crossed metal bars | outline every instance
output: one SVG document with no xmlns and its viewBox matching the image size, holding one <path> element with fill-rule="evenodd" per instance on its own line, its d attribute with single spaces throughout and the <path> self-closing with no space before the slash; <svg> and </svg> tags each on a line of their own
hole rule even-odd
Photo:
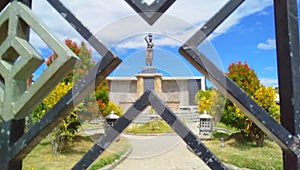
<svg viewBox="0 0 300 170">
<path fill-rule="evenodd" d="M 150 105 L 172 128 L 186 143 L 194 151 L 196 155 L 204 161 L 210 168 L 215 169 L 227 169 L 217 158 L 201 141 L 175 114 L 165 105 L 153 91 L 147 90 L 128 110 L 115 124 L 114 126 L 109 128 L 108 130 L 94 145 L 84 156 L 72 169 L 85 169 L 102 153 L 107 149 L 110 145 L 126 128 L 146 107 Z"/>
<path fill-rule="evenodd" d="M 276 26 L 277 54 L 279 73 L 279 78 L 281 117 L 282 126 L 275 121 L 265 110 L 260 107 L 242 90 L 221 71 L 208 59 L 198 51 L 197 46 L 243 2 L 245 0 L 231 0 L 179 49 L 180 53 L 195 67 L 203 74 L 224 93 L 226 92 L 230 99 L 241 108 L 244 113 L 248 116 L 267 134 L 272 137 L 279 146 L 283 149 L 284 157 L 284 169 L 300 169 L 299 160 L 299 144 L 300 116 L 299 109 L 300 85 L 299 80 L 300 76 L 299 69 L 300 68 L 297 7 L 297 0 L 292 0 L 282 1 L 274 0 L 274 6 Z M 63 15 L 68 22 L 72 24 L 79 33 L 103 56 L 103 60 L 98 63 L 82 80 L 73 87 L 77 93 L 69 93 L 42 118 L 41 123 L 36 124 L 25 134 L 12 137 L 18 141 L 10 147 L 10 152 L 8 161 L 12 166 L 16 160 L 22 160 L 39 142 L 43 137 L 49 133 L 51 129 L 55 127 L 63 117 L 91 91 L 90 87 L 93 83 L 92 73 L 96 73 L 96 79 L 95 84 L 100 83 L 121 61 L 83 26 L 79 20 L 57 0 L 47 0 L 61 15 L 64 11 L 67 15 Z M 222 163 L 192 134 L 160 100 L 153 92 L 147 91 L 120 119 L 109 131 L 109 132 L 94 145 L 100 152 L 97 153 L 93 152 L 93 148 L 74 166 L 74 170 L 88 167 L 98 155 L 102 153 L 118 134 L 119 135 L 135 116 L 149 104 L 154 107 L 166 122 L 170 124 L 174 129 L 194 151 L 200 157 L 213 169 L 225 169 Z M 159 17 L 153 18 L 153 15 L 144 15 L 148 12 L 156 13 L 162 13 L 175 1 L 164 1 L 159 5 L 166 5 L 162 8 L 140 5 L 136 1 L 125 0 L 131 5 L 135 4 L 134 8 L 151 26 Z M 23 126 L 24 122 L 21 121 L 15 125 Z M 7 128 L 11 128 L 9 123 L 4 123 Z M 18 122 L 18 120 L 14 120 L 11 122 Z"/>
</svg>

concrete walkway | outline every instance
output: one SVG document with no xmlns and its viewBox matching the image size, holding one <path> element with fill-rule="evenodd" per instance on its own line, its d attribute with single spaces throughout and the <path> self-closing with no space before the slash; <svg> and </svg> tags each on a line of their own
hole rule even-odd
<svg viewBox="0 0 300 170">
<path fill-rule="evenodd" d="M 148 136 L 126 135 L 122 135 L 130 140 L 133 149 L 130 155 L 121 163 L 114 168 L 117 170 L 126 170 L 130 169 L 139 170 L 173 170 L 187 170 L 198 169 L 203 170 L 210 169 L 203 161 L 188 150 L 186 145 L 184 141 L 180 137 L 175 134 L 169 135 L 165 134 L 158 136 Z M 194 133 L 197 133 L 198 131 L 195 124 L 191 124 L 190 127 Z"/>
</svg>

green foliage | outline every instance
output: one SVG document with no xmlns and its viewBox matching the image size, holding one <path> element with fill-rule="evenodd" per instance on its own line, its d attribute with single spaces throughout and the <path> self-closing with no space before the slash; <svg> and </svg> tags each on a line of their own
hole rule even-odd
<svg viewBox="0 0 300 170">
<path fill-rule="evenodd" d="M 91 118 L 94 117 L 99 117 L 102 115 L 97 113 L 99 109 L 101 113 L 104 112 L 108 103 L 108 85 L 106 80 L 99 85 L 95 91 L 95 94 L 89 97 L 81 104 L 74 110 L 55 128 L 50 136 L 51 142 L 53 145 L 55 152 L 60 152 L 68 142 L 71 142 L 75 136 L 75 134 L 80 127 L 80 123 L 77 115 L 83 116 L 81 115 L 87 115 L 92 114 Z M 33 120 L 37 121 L 50 109 L 70 90 L 74 82 L 81 78 L 81 77 L 86 74 L 89 70 L 95 63 L 91 61 L 91 50 L 87 49 L 86 45 L 83 41 L 80 46 L 74 41 L 67 39 L 65 42 L 68 47 L 81 59 L 77 64 L 73 70 L 64 78 L 62 82 L 57 85 L 54 89 L 32 113 Z M 55 62 L 57 55 L 56 53 L 51 54 L 46 62 L 48 66 Z M 83 105 L 84 102 L 87 105 Z"/>
<path fill-rule="evenodd" d="M 76 108 L 64 119 L 62 121 L 52 132 L 49 137 L 51 139 L 51 143 L 53 147 L 53 152 L 57 153 L 61 152 L 65 145 L 69 142 L 75 137 L 75 133 L 76 133 L 80 126 L 80 123 L 77 116 L 76 112 L 79 108 Z M 72 87 L 72 83 L 70 83 L 60 82 L 51 92 L 42 102 L 35 110 L 32 114 L 33 120 L 37 121 L 49 110 L 69 91 Z"/>
<path fill-rule="evenodd" d="M 246 129 L 247 127 L 248 122 L 250 119 L 246 117 L 244 113 L 240 113 L 237 111 L 237 107 L 231 102 L 232 101 L 226 100 L 225 107 L 223 113 L 223 115 L 221 119 L 221 122 L 225 124 L 234 128 L 236 128 L 242 130 L 242 131 Z"/>
<path fill-rule="evenodd" d="M 269 112 L 274 119 L 278 121 L 279 121 L 280 117 L 280 115 L 279 104 L 278 106 L 275 102 L 276 98 L 276 89 L 274 89 L 271 87 L 269 87 L 261 86 L 255 93 L 253 97 L 256 102 L 268 112 Z"/>
<path fill-rule="evenodd" d="M 210 99 L 211 94 L 210 96 L 211 89 L 206 89 L 208 90 L 203 91 L 205 90 L 200 90 L 196 93 L 195 98 L 195 103 L 197 103 L 202 99 L 200 98 L 204 98 L 203 97 L 208 99 L 209 97 Z"/>
<path fill-rule="evenodd" d="M 249 67 L 247 63 L 243 63 L 239 62 L 237 63 L 233 63 L 229 65 L 228 70 L 227 76 L 230 78 L 240 87 L 249 95 L 252 96 L 255 92 L 257 90 L 260 88 L 260 82 L 256 74 L 253 69 Z"/>
<path fill-rule="evenodd" d="M 229 64 L 227 76 L 230 78 L 249 95 L 252 96 L 259 87 L 260 83 L 256 74 L 253 69 L 250 68 L 247 63 L 244 64 L 240 62 L 236 63 Z M 221 121 L 226 124 L 231 126 L 242 130 L 243 131 L 247 131 L 248 127 L 248 126 L 252 121 L 247 117 L 246 117 L 244 113 L 239 112 L 239 110 L 231 101 L 227 100 L 225 106 L 224 112 Z"/>
<path fill-rule="evenodd" d="M 41 119 L 43 115 L 45 115 L 47 108 L 47 107 L 43 102 L 41 103 L 40 103 L 34 111 L 33 110 L 32 117 L 34 122 L 36 122 L 40 119 Z"/>
<path fill-rule="evenodd" d="M 98 107 L 102 115 L 103 116 L 107 115 L 111 112 L 109 112 L 107 107 L 109 103 L 109 96 L 108 81 L 107 80 L 103 81 L 100 85 L 98 85 L 95 91 L 94 95 L 98 104 Z"/>
<path fill-rule="evenodd" d="M 214 117 L 213 121 L 214 120 L 215 125 L 219 122 L 222 116 L 225 105 L 226 100 L 225 99 L 223 95 L 218 91 L 216 90 L 212 90 L 211 93 L 211 106 L 210 111 L 209 113 Z"/>
<path fill-rule="evenodd" d="M 87 73 L 90 68 L 96 63 L 92 62 L 91 61 L 91 50 L 87 49 L 86 44 L 83 42 L 81 42 L 81 46 L 79 46 L 76 42 L 66 38 L 65 43 L 80 59 L 77 63 L 74 70 L 73 70 L 65 77 L 63 81 L 66 82 L 71 82 L 75 80 L 77 80 Z M 46 63 L 47 66 L 51 65 L 56 59 L 58 54 L 54 53 L 50 55 L 47 60 Z"/>
<path fill-rule="evenodd" d="M 209 90 L 203 91 L 205 90 L 199 90 L 195 96 L 195 102 L 198 103 L 198 112 L 200 113 L 204 113 L 205 111 L 209 112 L 212 104 L 211 101 L 211 91 L 213 90 Z"/>
<path fill-rule="evenodd" d="M 277 120 L 279 120 L 279 108 L 275 102 L 276 96 L 276 92 L 273 88 L 269 87 L 265 87 L 261 86 L 257 76 L 253 69 L 250 68 L 247 63 L 242 64 L 241 61 L 237 63 L 233 63 L 229 66 L 227 76 L 230 78 L 250 96 L 261 106 L 273 116 Z M 248 136 L 253 140 L 255 140 L 258 146 L 263 146 L 266 136 L 244 113 L 231 102 L 232 101 L 227 100 L 221 121 L 225 124 L 241 130 L 244 134 Z"/>
<path fill-rule="evenodd" d="M 104 116 L 104 117 L 111 113 L 113 110 L 114 114 L 115 114 L 119 116 L 122 116 L 123 112 L 123 109 L 118 105 L 111 101 L 109 101 L 107 108 L 107 114 L 102 116 Z"/>
<path fill-rule="evenodd" d="M 199 113 L 204 113 L 204 111 L 206 111 L 211 115 L 214 117 L 214 123 L 217 124 L 217 123 L 220 119 L 222 115 L 223 110 L 225 103 L 225 99 L 221 93 L 215 89 L 211 88 L 205 91 L 201 90 L 199 90 L 195 96 L 195 102 L 198 102 L 198 109 Z"/>
<path fill-rule="evenodd" d="M 276 97 L 276 90 L 271 87 L 266 87 L 262 86 L 255 92 L 253 97 L 256 102 L 268 112 L 269 112 L 274 119 L 278 121 L 279 121 L 280 115 L 280 111 L 279 107 L 276 103 L 275 101 Z M 249 128 L 251 138 L 254 139 L 258 147 L 259 146 L 263 146 L 264 144 L 264 142 L 267 137 L 265 133 L 253 123 L 249 126 L 250 130 Z"/>
</svg>

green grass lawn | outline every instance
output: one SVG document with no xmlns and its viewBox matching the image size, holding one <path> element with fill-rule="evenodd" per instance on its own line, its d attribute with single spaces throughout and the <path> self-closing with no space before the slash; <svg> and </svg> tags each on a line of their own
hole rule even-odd
<svg viewBox="0 0 300 170">
<path fill-rule="evenodd" d="M 64 150 L 63 150 L 61 154 L 56 154 L 52 153 L 52 149 L 48 139 L 44 139 L 23 161 L 23 170 L 60 170 L 71 169 L 93 145 L 94 141 L 88 136 L 80 135 L 75 138 L 74 143 L 70 145 Z M 97 169 L 108 164 L 112 163 L 114 160 L 119 158 L 121 154 L 124 154 L 130 147 L 129 141 L 125 138 L 120 138 L 120 140 L 113 143 L 94 163 L 89 169 Z M 92 138 L 96 138 L 95 136 Z"/>
<path fill-rule="evenodd" d="M 258 147 L 253 143 L 242 139 L 239 135 L 234 135 L 236 136 L 230 138 L 230 135 L 226 134 L 218 133 L 214 133 L 215 138 L 211 140 L 205 141 L 204 142 L 207 147 L 222 161 L 236 166 L 245 168 L 263 170 L 276 170 L 283 169 L 282 152 L 279 146 L 275 143 L 271 141 L 267 140 L 264 147 Z M 221 141 L 220 139 L 222 136 L 225 140 L 225 147 L 223 148 L 220 147 Z"/>
<path fill-rule="evenodd" d="M 126 134 L 127 133 L 138 134 L 144 134 L 161 133 L 169 133 L 174 132 L 172 128 L 164 121 L 158 120 L 155 120 L 151 121 L 141 125 L 134 124 L 130 127 L 125 129 Z"/>
<path fill-rule="evenodd" d="M 103 128 L 104 126 L 104 124 L 103 123 L 99 123 L 93 124 L 86 122 L 85 122 L 81 124 L 80 130 L 92 129 L 99 128 Z"/>
<path fill-rule="evenodd" d="M 234 132 L 238 132 L 239 130 L 237 128 L 231 127 L 230 126 L 223 124 L 225 123 L 219 122 L 217 125 L 218 128 L 222 128 L 230 130 Z"/>
<path fill-rule="evenodd" d="M 253 143 L 248 141 L 242 137 L 238 133 L 232 134 L 217 132 L 213 132 L 213 139 L 204 141 L 204 143 L 221 161 L 240 167 L 245 168 L 263 170 L 275 170 L 283 169 L 282 154 L 281 148 L 271 141 L 267 141 L 264 147 L 258 147 Z M 23 169 L 28 170 L 58 170 L 71 169 L 75 163 L 77 163 L 95 142 L 91 139 L 97 139 L 100 137 L 98 136 L 87 137 L 89 136 L 78 135 L 73 144 L 68 147 L 60 154 L 53 154 L 48 140 L 46 139 L 41 142 L 23 161 Z M 91 170 L 95 170 L 106 165 L 111 163 L 116 159 L 117 159 L 130 148 L 130 144 L 128 140 L 122 137 L 119 141 L 113 143 L 108 149 L 108 151 L 104 152 L 94 163 L 90 168 Z M 149 122 L 143 125 L 134 125 L 126 129 L 127 133 L 143 134 L 156 133 L 168 133 L 173 131 L 168 124 L 162 121 L 155 122 Z M 221 138 L 225 138 L 225 147 L 221 149 Z"/>
<path fill-rule="evenodd" d="M 283 169 L 282 164 L 283 166 L 282 157 L 282 152 L 279 146 L 275 143 L 271 141 L 267 140 L 264 147 L 257 147 L 254 143 L 249 141 L 244 137 L 235 129 L 231 129 L 233 134 L 228 133 L 214 132 L 213 135 L 213 139 L 204 141 L 204 144 L 223 162 L 231 164 L 242 168 L 246 168 L 260 170 L 278 170 Z M 151 122 L 141 125 L 134 125 L 130 128 L 126 128 L 125 132 L 137 134 L 158 133 L 173 132 L 171 128 L 166 123 L 162 121 L 158 121 L 158 123 Z M 225 138 L 225 147 L 221 149 L 221 138 Z M 229 129 L 225 126 L 221 126 L 221 128 L 224 128 Z"/>
</svg>

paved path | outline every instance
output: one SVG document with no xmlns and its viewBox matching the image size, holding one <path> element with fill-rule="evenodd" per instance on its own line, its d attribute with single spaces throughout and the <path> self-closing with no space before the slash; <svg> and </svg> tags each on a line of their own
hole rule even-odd
<svg viewBox="0 0 300 170">
<path fill-rule="evenodd" d="M 203 161 L 192 153 L 187 149 L 186 145 L 182 139 L 176 135 L 147 136 L 123 135 L 129 139 L 132 144 L 133 149 L 130 155 L 120 164 L 114 169 L 119 170 L 126 170 L 130 169 L 137 170 L 183 170 L 187 170 L 198 169 L 203 170 L 210 169 Z M 192 124 L 191 129 L 197 134 L 197 129 Z"/>
</svg>

